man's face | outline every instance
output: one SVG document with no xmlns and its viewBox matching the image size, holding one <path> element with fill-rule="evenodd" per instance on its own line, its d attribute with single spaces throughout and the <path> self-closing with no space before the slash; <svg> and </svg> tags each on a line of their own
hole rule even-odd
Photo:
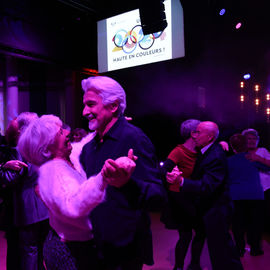
<svg viewBox="0 0 270 270">
<path fill-rule="evenodd" d="M 247 147 L 249 150 L 256 149 L 257 147 L 257 143 L 258 139 L 255 135 L 251 134 L 247 134 L 246 137 L 247 143 Z"/>
<path fill-rule="evenodd" d="M 95 92 L 90 90 L 90 91 L 85 92 L 83 99 L 84 107 L 83 112 L 83 116 L 87 118 L 89 121 L 89 129 L 92 130 L 101 131 L 105 130 L 106 126 L 111 120 L 113 116 L 113 112 L 110 106 L 111 105 L 104 105 L 102 102 L 102 98 Z"/>
<path fill-rule="evenodd" d="M 197 146 L 200 150 L 201 149 L 210 143 L 212 138 L 211 134 L 209 134 L 209 132 L 204 126 L 202 122 L 201 124 L 199 124 L 196 130 L 195 140 L 196 148 Z"/>
</svg>

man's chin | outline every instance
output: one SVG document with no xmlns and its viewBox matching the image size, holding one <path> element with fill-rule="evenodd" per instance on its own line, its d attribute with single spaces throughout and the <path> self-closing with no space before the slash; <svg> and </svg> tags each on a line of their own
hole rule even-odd
<svg viewBox="0 0 270 270">
<path fill-rule="evenodd" d="M 89 122 L 88 126 L 89 130 L 94 131 L 98 128 L 98 127 L 97 123 L 95 123 Z"/>
</svg>

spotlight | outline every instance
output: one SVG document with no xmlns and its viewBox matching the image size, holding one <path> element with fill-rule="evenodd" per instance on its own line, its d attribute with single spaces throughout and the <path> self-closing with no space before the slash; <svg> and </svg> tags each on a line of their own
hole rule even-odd
<svg viewBox="0 0 270 270">
<path fill-rule="evenodd" d="M 243 102 L 244 102 L 244 95 L 241 95 L 240 97 L 240 101 Z"/>
<path fill-rule="evenodd" d="M 238 22 L 235 27 L 237 29 L 241 29 L 239 28 L 243 25 L 242 24 L 241 22 Z"/>
<path fill-rule="evenodd" d="M 246 74 L 242 77 L 246 80 L 250 79 L 251 75 L 248 73 Z"/>
<path fill-rule="evenodd" d="M 225 9 L 221 9 L 219 13 L 220 16 L 224 15 L 226 11 Z"/>
<path fill-rule="evenodd" d="M 164 164 L 164 162 L 161 161 L 160 164 L 161 168 Z"/>
<path fill-rule="evenodd" d="M 257 93 L 260 89 L 260 86 L 261 85 L 257 84 L 254 86 L 254 89 Z"/>
<path fill-rule="evenodd" d="M 260 102 L 259 98 L 256 98 L 255 100 L 255 104 L 257 107 L 260 103 Z"/>
</svg>

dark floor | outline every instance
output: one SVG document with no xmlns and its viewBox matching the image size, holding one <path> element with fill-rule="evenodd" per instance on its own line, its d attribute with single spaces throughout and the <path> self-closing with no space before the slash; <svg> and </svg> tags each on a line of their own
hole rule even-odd
<svg viewBox="0 0 270 270">
<path fill-rule="evenodd" d="M 160 215 L 155 213 L 151 215 L 152 221 L 152 227 L 154 246 L 154 258 L 155 264 L 152 266 L 145 266 L 142 270 L 172 270 L 174 263 L 174 247 L 176 243 L 178 236 L 177 231 L 171 230 L 166 230 L 163 225 L 159 220 Z M 250 256 L 248 250 L 244 255 L 243 259 L 241 259 L 245 270 L 270 270 L 270 236 L 264 236 L 263 243 L 264 255 L 255 257 Z M 201 261 L 201 265 L 204 270 L 212 270 L 208 252 L 206 244 L 202 254 Z M 190 260 L 190 252 L 188 252 L 185 262 L 186 267 Z"/>
<path fill-rule="evenodd" d="M 152 222 L 152 226 L 154 245 L 154 256 L 155 264 L 152 266 L 144 266 L 143 270 L 170 270 L 173 268 L 174 260 L 174 247 L 177 240 L 178 234 L 176 231 L 170 230 L 166 230 L 159 220 L 160 215 L 155 213 L 151 214 Z M 270 236 L 264 236 L 263 243 L 264 255 L 262 256 L 254 257 L 250 256 L 248 250 L 242 259 L 242 262 L 245 270 L 270 270 Z M 0 231 L 0 270 L 6 270 L 5 264 L 6 248 L 6 243 L 4 237 L 4 233 Z M 201 264 L 204 270 L 211 270 L 211 266 L 207 249 L 205 245 L 203 252 L 201 260 Z M 190 258 L 190 253 L 188 253 L 185 265 L 188 265 Z"/>
</svg>

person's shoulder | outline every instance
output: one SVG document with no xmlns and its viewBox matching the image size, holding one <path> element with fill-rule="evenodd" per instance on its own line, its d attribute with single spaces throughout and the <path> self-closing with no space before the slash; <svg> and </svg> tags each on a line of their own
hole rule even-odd
<svg viewBox="0 0 270 270">
<path fill-rule="evenodd" d="M 149 151 L 154 151 L 154 146 L 149 137 L 144 133 L 142 129 L 126 121 L 127 122 L 123 125 L 122 126 L 121 132 L 119 134 L 121 135 L 118 137 L 124 145 L 125 144 L 132 146 L 130 147 L 138 148 L 149 149 Z"/>
<path fill-rule="evenodd" d="M 268 149 L 267 149 L 263 147 L 259 147 L 256 152 L 256 154 L 269 154 L 269 153 Z"/>
<path fill-rule="evenodd" d="M 136 138 L 143 137 L 147 137 L 147 136 L 142 129 L 126 121 L 127 122 L 124 122 L 123 126 L 124 136 L 128 136 Z"/>
<path fill-rule="evenodd" d="M 179 144 L 174 148 L 172 149 L 171 153 L 178 154 L 182 154 L 187 152 L 189 150 L 182 145 L 183 144 Z"/>
<path fill-rule="evenodd" d="M 248 160 L 245 158 L 245 154 L 243 153 L 237 153 L 235 154 L 234 154 L 230 156 L 226 159 L 228 159 L 228 162 L 233 162 L 231 163 L 241 160 Z"/>
<path fill-rule="evenodd" d="M 214 142 L 210 148 L 219 153 L 224 153 L 225 155 L 225 152 L 221 145 L 217 142 Z"/>
<path fill-rule="evenodd" d="M 205 152 L 209 154 L 206 156 L 212 156 L 210 157 L 218 159 L 221 158 L 225 158 L 227 159 L 225 151 L 223 149 L 219 143 L 215 142 L 209 147 L 209 149 Z"/>
</svg>

